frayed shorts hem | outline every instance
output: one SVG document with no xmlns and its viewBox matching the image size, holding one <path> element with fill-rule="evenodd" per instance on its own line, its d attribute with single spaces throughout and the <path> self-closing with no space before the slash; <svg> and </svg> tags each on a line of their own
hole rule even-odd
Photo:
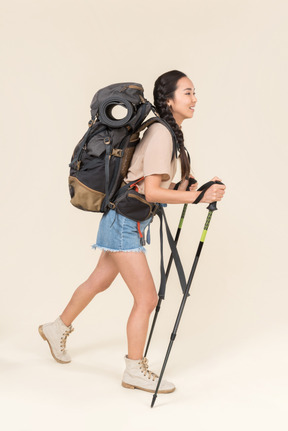
<svg viewBox="0 0 288 431">
<path fill-rule="evenodd" d="M 92 246 L 93 249 L 99 249 L 104 251 L 116 253 L 117 252 L 143 252 L 144 254 L 146 253 L 146 249 L 143 247 L 136 248 L 132 249 L 121 250 L 117 249 L 112 249 L 105 247 L 99 246 L 95 244 L 95 245 Z"/>
</svg>

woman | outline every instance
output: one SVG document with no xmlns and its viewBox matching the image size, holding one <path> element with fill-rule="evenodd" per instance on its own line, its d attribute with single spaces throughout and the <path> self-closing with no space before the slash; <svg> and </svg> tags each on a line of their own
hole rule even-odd
<svg viewBox="0 0 288 431">
<path fill-rule="evenodd" d="M 143 355 L 148 328 L 149 318 L 157 303 L 158 299 L 155 287 L 137 229 L 137 223 L 111 210 L 101 218 L 97 237 L 96 246 L 102 250 L 97 266 L 87 280 L 77 288 L 66 308 L 56 321 L 39 326 L 40 335 L 48 342 L 53 358 L 62 363 L 70 363 L 70 357 L 65 349 L 67 336 L 72 332 L 72 322 L 97 294 L 107 289 L 120 272 L 134 299 L 134 304 L 127 325 L 128 353 L 125 357 L 126 364 L 122 384 L 125 388 L 136 388 L 154 392 L 158 379 L 157 375 L 149 370 L 147 360 Z M 196 184 L 186 191 L 190 174 L 190 165 L 184 146 L 184 141 L 181 125 L 184 120 L 193 117 L 197 100 L 193 83 L 184 73 L 173 70 L 162 75 L 155 81 L 154 92 L 154 103 L 159 116 L 167 121 L 174 131 L 180 148 L 181 176 L 182 180 L 178 190 L 173 190 L 174 186 L 171 182 L 176 172 L 176 157 L 172 157 L 173 146 L 170 132 L 163 124 L 155 123 L 149 127 L 136 149 L 125 182 L 145 177 L 139 185 L 139 191 L 145 194 L 147 201 L 152 202 L 174 204 L 193 203 L 200 193 L 196 191 Z M 221 200 L 225 192 L 225 185 L 214 185 L 207 190 L 201 202 L 208 203 Z M 174 384 L 162 380 L 158 393 L 169 393 L 175 390 Z M 142 233 L 151 220 L 140 223 Z M 216 176 L 213 180 L 220 180 Z"/>
</svg>

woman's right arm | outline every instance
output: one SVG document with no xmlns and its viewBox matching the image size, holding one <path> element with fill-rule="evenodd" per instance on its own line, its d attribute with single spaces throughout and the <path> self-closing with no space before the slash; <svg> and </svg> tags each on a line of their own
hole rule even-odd
<svg viewBox="0 0 288 431">
<path fill-rule="evenodd" d="M 145 196 L 148 202 L 152 202 L 172 204 L 187 203 L 193 203 L 201 192 L 193 190 L 189 191 L 175 190 L 165 189 L 161 187 L 161 181 L 163 176 L 156 174 L 147 176 L 144 181 Z M 223 198 L 225 191 L 225 185 L 214 184 L 206 191 L 204 196 L 200 202 L 203 203 L 210 203 L 215 201 L 219 201 Z M 212 181 L 221 180 L 217 177 L 214 177 Z"/>
</svg>

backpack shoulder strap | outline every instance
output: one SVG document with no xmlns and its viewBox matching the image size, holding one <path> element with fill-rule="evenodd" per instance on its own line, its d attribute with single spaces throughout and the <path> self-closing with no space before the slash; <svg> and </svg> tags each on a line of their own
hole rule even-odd
<svg viewBox="0 0 288 431">
<path fill-rule="evenodd" d="M 176 136 L 170 125 L 163 119 L 158 116 L 156 116 L 150 118 L 143 123 L 141 125 L 137 130 L 139 133 L 144 130 L 148 127 L 157 122 L 163 124 L 169 131 L 171 135 L 173 143 L 173 147 L 172 158 L 173 160 L 174 156 L 177 156 L 177 152 L 179 149 Z"/>
</svg>

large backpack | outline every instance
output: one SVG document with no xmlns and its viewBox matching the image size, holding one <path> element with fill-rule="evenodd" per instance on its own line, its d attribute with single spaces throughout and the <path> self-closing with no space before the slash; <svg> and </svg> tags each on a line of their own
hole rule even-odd
<svg viewBox="0 0 288 431">
<path fill-rule="evenodd" d="M 168 124 L 157 116 L 155 109 L 151 103 L 144 98 L 142 84 L 128 82 L 115 84 L 103 88 L 95 94 L 91 103 L 91 119 L 89 123 L 89 128 L 74 150 L 70 165 L 69 188 L 72 204 L 79 209 L 96 212 L 105 212 L 114 207 L 113 203 L 127 173 L 136 146 L 140 140 L 140 132 L 155 122 L 160 122 L 168 128 L 173 138 L 173 155 L 177 151 L 175 135 Z M 117 119 L 112 111 L 118 105 L 124 107 L 127 113 L 124 117 Z M 144 121 L 150 112 L 154 112 L 154 117 L 150 118 L 145 122 Z"/>
</svg>

